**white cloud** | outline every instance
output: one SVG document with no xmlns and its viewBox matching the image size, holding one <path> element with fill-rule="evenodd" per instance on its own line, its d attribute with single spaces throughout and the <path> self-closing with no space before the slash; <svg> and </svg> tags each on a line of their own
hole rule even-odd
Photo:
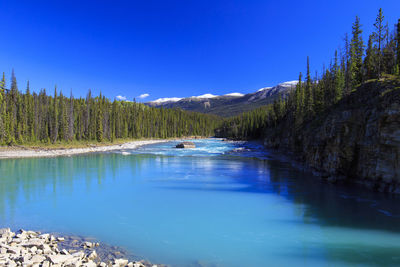
<svg viewBox="0 0 400 267">
<path fill-rule="evenodd" d="M 147 96 L 151 96 L 149 94 L 145 93 L 146 94 L 142 94 L 138 96 L 138 98 L 143 99 L 149 97 Z"/>
<path fill-rule="evenodd" d="M 115 99 L 122 101 L 126 101 L 127 98 L 124 96 L 119 95 L 115 97 L 117 98 Z"/>
</svg>

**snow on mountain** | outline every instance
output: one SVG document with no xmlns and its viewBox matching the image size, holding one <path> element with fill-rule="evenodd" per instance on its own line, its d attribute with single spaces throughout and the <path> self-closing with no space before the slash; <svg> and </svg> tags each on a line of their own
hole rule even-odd
<svg viewBox="0 0 400 267">
<path fill-rule="evenodd" d="M 193 96 L 190 98 L 199 98 L 197 99 L 204 98 L 213 98 L 218 97 L 218 95 L 208 94 L 202 94 L 204 95 L 197 96 Z"/>
<path fill-rule="evenodd" d="M 256 91 L 259 92 L 264 91 L 265 90 L 273 88 L 271 87 L 266 87 L 262 88 Z"/>
<path fill-rule="evenodd" d="M 288 89 L 296 86 L 298 82 L 299 81 L 289 81 L 278 84 L 277 86 L 271 87 L 267 87 L 259 89 L 257 92 L 253 93 L 253 95 L 247 100 L 250 102 L 256 101 L 262 99 L 264 99 L 271 96 L 282 92 L 288 90 Z"/>
<path fill-rule="evenodd" d="M 215 101 L 211 99 L 225 99 L 222 101 L 235 101 L 236 104 L 241 98 L 248 104 L 263 101 L 266 99 L 275 95 L 283 93 L 291 88 L 293 88 L 297 85 L 298 81 L 288 81 L 279 84 L 273 87 L 265 87 L 260 89 L 253 93 L 247 94 L 237 93 L 239 92 L 229 93 L 221 96 L 208 93 L 202 95 L 183 98 L 174 97 L 168 98 L 160 98 L 153 101 L 148 102 L 148 105 L 153 106 L 174 106 L 185 107 L 188 105 L 196 105 L 195 103 L 199 102 L 202 105 L 204 101 Z"/>
<path fill-rule="evenodd" d="M 290 87 L 295 86 L 298 84 L 298 81 L 296 80 L 292 81 L 290 81 L 284 82 L 279 84 L 278 86 L 286 87 Z"/>
<path fill-rule="evenodd" d="M 225 94 L 224 96 L 239 97 L 241 97 L 245 95 L 241 93 L 239 93 L 235 92 L 237 93 L 233 93 Z"/>
<path fill-rule="evenodd" d="M 158 103 L 158 104 L 170 102 L 176 102 L 182 99 L 183 98 L 173 97 L 171 98 L 160 98 L 150 102 L 153 103 Z"/>
</svg>

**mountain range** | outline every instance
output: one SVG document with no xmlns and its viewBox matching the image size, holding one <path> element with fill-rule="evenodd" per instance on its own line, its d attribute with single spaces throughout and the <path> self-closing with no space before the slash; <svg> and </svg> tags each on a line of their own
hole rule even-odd
<svg viewBox="0 0 400 267">
<path fill-rule="evenodd" d="M 288 93 L 290 89 L 294 88 L 299 81 L 289 81 L 287 82 L 281 83 L 273 87 L 267 87 L 259 89 L 255 92 L 246 94 L 238 93 L 233 93 L 222 95 L 204 94 L 199 96 L 195 96 L 183 98 L 174 97 L 168 98 L 160 98 L 150 102 L 145 103 L 146 105 L 154 107 L 174 108 L 205 113 L 214 114 L 226 117 L 238 115 L 243 112 L 249 111 L 258 107 L 272 103 L 280 96 Z"/>
</svg>

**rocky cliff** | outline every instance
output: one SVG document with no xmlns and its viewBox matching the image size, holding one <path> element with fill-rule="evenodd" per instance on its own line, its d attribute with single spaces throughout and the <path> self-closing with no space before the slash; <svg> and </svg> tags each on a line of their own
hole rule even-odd
<svg viewBox="0 0 400 267">
<path fill-rule="evenodd" d="M 343 179 L 360 183 L 377 190 L 387 192 L 400 193 L 400 81 L 392 78 L 381 81 L 373 81 L 367 82 L 324 114 L 320 114 L 315 120 L 303 123 L 297 130 L 289 120 L 274 129 L 266 130 L 264 143 L 267 147 L 271 147 L 290 152 L 300 161 L 324 177 L 332 181 Z"/>
</svg>

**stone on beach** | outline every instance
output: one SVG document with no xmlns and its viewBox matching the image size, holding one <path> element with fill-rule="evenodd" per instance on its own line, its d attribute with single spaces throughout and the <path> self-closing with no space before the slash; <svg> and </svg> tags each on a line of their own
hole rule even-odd
<svg viewBox="0 0 400 267">
<path fill-rule="evenodd" d="M 122 259 L 116 259 L 115 262 L 116 265 L 120 266 L 124 266 L 128 264 L 128 260 Z"/>
<path fill-rule="evenodd" d="M 39 232 L 20 230 L 17 234 L 13 233 L 9 228 L 4 228 L 0 230 L 0 266 L 15 266 L 38 267 L 70 267 L 77 266 L 94 267 L 98 266 L 103 267 L 116 266 L 121 267 L 130 266 L 135 267 L 158 266 L 140 262 L 130 262 L 126 259 L 113 257 L 107 262 L 102 262 L 101 258 L 93 248 L 99 247 L 99 243 L 85 242 L 82 240 L 82 244 L 75 244 L 80 242 L 69 237 L 70 243 L 83 247 L 83 250 L 68 250 L 64 248 L 58 248 L 58 242 L 64 242 L 59 245 L 67 242 L 65 237 L 57 237 L 50 234 L 42 234 Z M 119 254 L 115 251 L 115 255 Z"/>
</svg>

